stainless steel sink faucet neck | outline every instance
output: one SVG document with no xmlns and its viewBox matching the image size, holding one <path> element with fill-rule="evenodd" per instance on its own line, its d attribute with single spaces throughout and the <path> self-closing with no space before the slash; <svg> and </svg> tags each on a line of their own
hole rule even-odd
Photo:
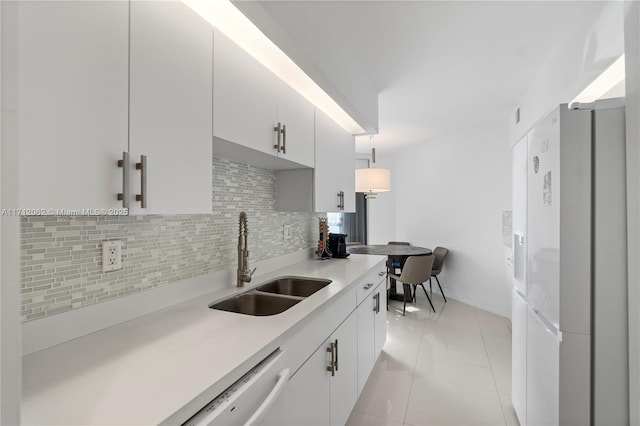
<svg viewBox="0 0 640 426">
<path fill-rule="evenodd" d="M 238 250 L 237 287 L 243 287 L 245 282 L 249 283 L 254 272 L 255 272 L 256 268 L 250 271 L 248 259 L 249 255 L 248 246 L 248 233 L 247 216 L 245 212 L 241 212 L 239 216 L 239 227 Z"/>
</svg>

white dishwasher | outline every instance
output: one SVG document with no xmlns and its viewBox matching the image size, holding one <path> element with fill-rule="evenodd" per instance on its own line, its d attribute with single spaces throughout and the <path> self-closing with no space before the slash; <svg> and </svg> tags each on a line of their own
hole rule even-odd
<svg viewBox="0 0 640 426">
<path fill-rule="evenodd" d="M 284 365 L 284 352 L 279 348 L 262 361 L 188 420 L 182 426 L 235 425 L 255 426 L 260 425 L 283 425 L 285 421 L 284 390 L 288 381 L 290 372 Z"/>
</svg>

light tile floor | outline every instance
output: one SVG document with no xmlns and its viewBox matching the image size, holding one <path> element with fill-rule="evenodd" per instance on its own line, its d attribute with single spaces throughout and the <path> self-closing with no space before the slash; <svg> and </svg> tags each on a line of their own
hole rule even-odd
<svg viewBox="0 0 640 426">
<path fill-rule="evenodd" d="M 432 312 L 420 287 L 416 304 L 408 304 L 406 316 L 402 317 L 402 302 L 391 301 L 387 317 L 387 341 L 370 377 L 347 423 L 348 426 L 375 426 L 379 425 L 402 426 L 442 425 L 519 425 L 511 401 L 511 331 L 508 319 L 451 299 L 446 304 L 441 296 L 434 293 L 432 299 L 437 313 Z"/>
</svg>

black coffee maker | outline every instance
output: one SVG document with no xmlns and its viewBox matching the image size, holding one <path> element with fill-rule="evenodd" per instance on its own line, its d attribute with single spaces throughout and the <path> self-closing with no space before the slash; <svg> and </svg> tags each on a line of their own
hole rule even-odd
<svg viewBox="0 0 640 426">
<path fill-rule="evenodd" d="M 347 234 L 339 234 L 329 233 L 329 249 L 331 252 L 333 258 L 345 258 L 349 256 L 346 250 L 346 240 Z"/>
</svg>

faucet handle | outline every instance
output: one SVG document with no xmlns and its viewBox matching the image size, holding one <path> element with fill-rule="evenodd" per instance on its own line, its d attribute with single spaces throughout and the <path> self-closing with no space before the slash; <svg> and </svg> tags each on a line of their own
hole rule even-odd
<svg viewBox="0 0 640 426">
<path fill-rule="evenodd" d="M 252 270 L 249 272 L 249 276 L 252 276 L 256 270 L 257 268 L 258 267 L 254 267 L 253 270 Z"/>
</svg>

